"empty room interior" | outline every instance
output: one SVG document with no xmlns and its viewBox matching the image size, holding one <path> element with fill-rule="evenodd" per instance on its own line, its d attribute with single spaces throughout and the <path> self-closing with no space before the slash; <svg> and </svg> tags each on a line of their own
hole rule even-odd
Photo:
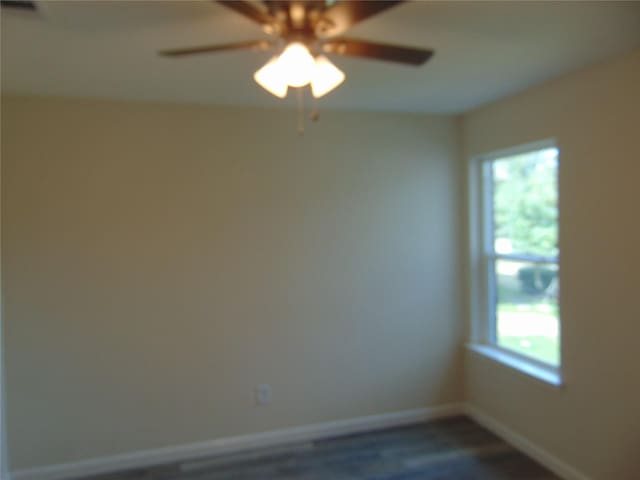
<svg viewBox="0 0 640 480">
<path fill-rule="evenodd" d="M 231 1 L 1 0 L 1 236 L 2 480 L 502 480 L 506 479 L 638 480 L 640 471 L 640 235 L 640 1 Z"/>
</svg>

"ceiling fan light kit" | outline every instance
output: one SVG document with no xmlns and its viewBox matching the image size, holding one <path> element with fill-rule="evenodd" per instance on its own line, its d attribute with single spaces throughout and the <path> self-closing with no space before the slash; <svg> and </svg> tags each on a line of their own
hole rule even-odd
<svg viewBox="0 0 640 480">
<path fill-rule="evenodd" d="M 312 93 L 315 98 L 321 97 L 334 89 L 344 81 L 345 77 L 344 73 L 339 69 L 324 55 L 318 55 L 315 59 L 311 54 L 306 46 L 299 42 L 292 42 L 286 47 L 281 55 L 274 57 L 254 74 L 255 81 L 263 88 L 277 97 L 282 98 L 286 96 L 289 87 L 300 88 L 310 84 Z"/>
</svg>

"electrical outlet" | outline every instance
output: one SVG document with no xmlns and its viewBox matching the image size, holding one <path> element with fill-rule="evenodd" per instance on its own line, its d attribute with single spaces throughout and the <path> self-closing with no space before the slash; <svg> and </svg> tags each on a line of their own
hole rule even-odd
<svg viewBox="0 0 640 480">
<path fill-rule="evenodd" d="M 271 403 L 272 397 L 272 390 L 270 384 L 260 384 L 255 387 L 256 404 L 260 406 L 261 405 L 267 405 Z"/>
</svg>

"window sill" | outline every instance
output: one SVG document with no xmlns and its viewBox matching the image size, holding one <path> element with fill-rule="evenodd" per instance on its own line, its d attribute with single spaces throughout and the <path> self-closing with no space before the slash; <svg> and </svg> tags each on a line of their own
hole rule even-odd
<svg viewBox="0 0 640 480">
<path fill-rule="evenodd" d="M 545 367 L 526 360 L 503 350 L 490 345 L 482 344 L 468 344 L 467 348 L 471 351 L 484 357 L 516 370 L 521 373 L 552 386 L 558 388 L 563 386 L 563 380 L 559 371 L 551 367 Z"/>
</svg>

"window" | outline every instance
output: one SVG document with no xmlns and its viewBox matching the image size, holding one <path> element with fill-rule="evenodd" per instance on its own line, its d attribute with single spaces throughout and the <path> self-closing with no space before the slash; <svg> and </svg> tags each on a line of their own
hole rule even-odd
<svg viewBox="0 0 640 480">
<path fill-rule="evenodd" d="M 504 355 L 556 372 L 561 362 L 560 344 L 558 218 L 558 150 L 554 144 L 547 142 L 488 156 L 482 158 L 479 178 L 482 209 L 478 216 L 479 237 L 479 280 L 484 301 L 477 302 L 484 309 L 477 340 Z"/>
</svg>

